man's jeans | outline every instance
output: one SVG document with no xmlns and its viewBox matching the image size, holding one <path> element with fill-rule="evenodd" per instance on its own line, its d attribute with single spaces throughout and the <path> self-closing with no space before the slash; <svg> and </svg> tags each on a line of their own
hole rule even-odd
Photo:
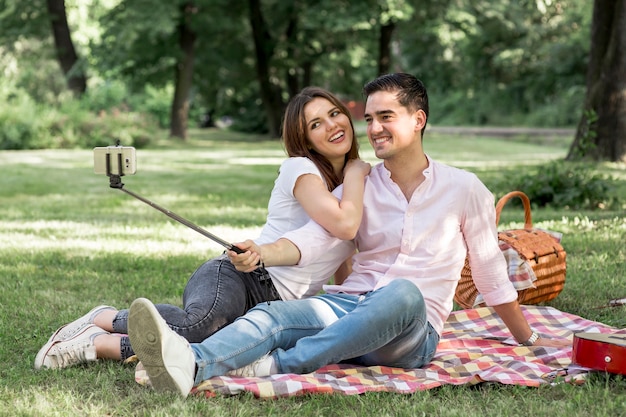
<svg viewBox="0 0 626 417">
<path fill-rule="evenodd" d="M 195 343 L 191 345 L 196 357 L 197 368 L 196 384 L 215 376 L 224 375 L 229 371 L 249 364 L 270 352 L 280 373 L 309 373 L 327 364 L 345 362 L 367 366 L 378 365 L 406 368 L 418 368 L 428 363 L 434 355 L 439 337 L 427 320 L 424 301 L 420 291 L 410 281 L 398 279 L 382 288 L 363 295 L 325 294 L 302 300 L 278 301 L 260 304 L 228 326 L 222 329 L 201 343 Z"/>
</svg>

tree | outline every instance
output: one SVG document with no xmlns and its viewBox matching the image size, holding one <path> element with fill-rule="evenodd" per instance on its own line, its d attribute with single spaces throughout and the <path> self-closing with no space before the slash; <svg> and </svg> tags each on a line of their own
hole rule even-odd
<svg viewBox="0 0 626 417">
<path fill-rule="evenodd" d="M 197 27 L 205 23 L 199 15 L 201 11 L 206 13 L 198 1 L 180 0 L 173 2 L 161 2 L 153 0 L 144 0 L 130 1 L 124 0 L 105 14 L 100 21 L 103 28 L 102 39 L 92 47 L 97 58 L 96 66 L 107 79 L 123 79 L 133 90 L 142 90 L 149 86 L 160 88 L 173 85 L 169 119 L 170 136 L 184 140 L 186 136 L 190 105 L 190 94 L 192 89 L 196 54 Z"/>
<path fill-rule="evenodd" d="M 255 53 L 257 78 L 260 86 L 261 96 L 267 116 L 267 122 L 270 134 L 276 137 L 280 135 L 280 123 L 284 106 L 281 97 L 280 91 L 271 81 L 270 62 L 274 53 L 276 41 L 272 37 L 266 20 L 262 12 L 260 0 L 249 0 L 249 15 L 252 32 Z"/>
<path fill-rule="evenodd" d="M 595 0 L 594 5 L 591 34 L 591 45 L 587 72 L 586 93 L 583 113 L 578 126 L 576 135 L 567 155 L 568 160 L 584 159 L 618 161 L 626 162 L 626 53 L 626 0 Z"/>
<path fill-rule="evenodd" d="M 191 17 L 199 11 L 192 2 L 181 5 L 181 14 L 177 32 L 179 37 L 179 45 L 182 55 L 176 64 L 175 69 L 175 85 L 174 94 L 172 102 L 170 122 L 170 136 L 179 138 L 186 139 L 190 102 L 190 94 L 194 71 L 196 33 L 190 26 Z"/>
<path fill-rule="evenodd" d="M 86 90 L 87 83 L 85 75 L 79 65 L 79 59 L 74 46 L 68 24 L 64 0 L 47 0 L 47 7 L 49 14 L 57 55 L 61 68 L 67 79 L 68 88 L 77 96 L 82 95 Z"/>
</svg>

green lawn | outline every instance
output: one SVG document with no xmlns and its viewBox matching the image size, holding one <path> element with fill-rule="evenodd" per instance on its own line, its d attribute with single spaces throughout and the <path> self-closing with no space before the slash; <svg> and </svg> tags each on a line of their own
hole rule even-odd
<svg viewBox="0 0 626 417">
<path fill-rule="evenodd" d="M 587 416 L 626 416 L 626 378 L 597 374 L 582 386 L 562 385 L 535 389 L 497 385 L 446 387 L 408 395 L 377 393 L 354 396 L 310 396 L 268 401 L 258 400 L 249 395 L 203 399 L 157 394 L 134 383 L 132 367 L 106 362 L 56 371 L 33 371 L 34 355 L 56 328 L 102 303 L 124 308 L 140 295 L 159 302 L 179 304 L 186 279 L 202 261 L 221 252 L 219 246 L 119 190 L 110 189 L 107 177 L 93 174 L 91 150 L 0 151 L 0 277 L 2 281 L 0 311 L 0 416 L 125 416 L 134 415 L 167 416 L 246 416 L 269 415 L 405 416 L 428 415 L 461 416 Z M 231 241 L 256 236 L 264 221 L 269 193 L 284 153 L 280 143 L 225 131 L 193 131 L 187 145 L 165 140 L 137 152 L 138 174 L 124 177 L 124 187 Z M 535 225 L 564 233 L 563 245 L 568 253 L 568 272 L 564 291 L 549 306 L 621 328 L 626 327 L 626 307 L 598 309 L 612 298 L 626 297 L 626 221 L 623 210 L 578 212 L 552 209 L 533 209 Z M 567 141 L 535 142 L 426 134 L 425 149 L 434 158 L 475 172 L 489 185 L 506 175 L 565 156 Z M 499 225 L 504 228 L 518 227 L 523 219 L 519 209 L 506 207 Z M 626 167 L 602 163 L 597 170 L 626 179 Z M 365 136 L 361 133 L 363 158 L 376 163 Z M 626 200 L 624 186 L 619 191 Z"/>
</svg>

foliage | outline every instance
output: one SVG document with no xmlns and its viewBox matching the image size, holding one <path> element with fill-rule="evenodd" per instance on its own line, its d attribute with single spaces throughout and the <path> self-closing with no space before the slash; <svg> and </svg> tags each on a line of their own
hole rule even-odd
<svg viewBox="0 0 626 417">
<path fill-rule="evenodd" d="M 32 117 L 35 113 L 32 111 L 36 106 L 32 99 L 25 95 L 18 95 L 14 93 L 6 94 L 0 96 L 1 103 L 0 108 L 0 131 L 0 149 L 16 149 L 29 148 L 31 143 L 37 138 L 40 130 L 37 118 Z"/>
<path fill-rule="evenodd" d="M 561 161 L 556 161 L 547 164 L 541 165 L 529 170 L 523 175 L 516 174 L 507 176 L 503 181 L 508 189 L 521 190 L 528 196 L 534 206 L 544 207 L 548 206 L 556 208 L 562 208 L 575 210 L 590 209 L 604 209 L 618 207 L 625 202 L 619 200 L 615 193 L 617 181 L 614 177 L 598 172 L 597 165 L 586 163 L 577 163 Z"/>
<path fill-rule="evenodd" d="M 585 109 L 578 128 L 576 140 L 572 144 L 567 158 L 565 159 L 574 161 L 589 160 L 593 158 L 593 154 L 597 147 L 596 143 L 598 124 L 598 116 L 594 109 Z"/>
<path fill-rule="evenodd" d="M 169 126 L 169 122 L 171 106 L 171 98 L 173 95 L 173 89 L 171 85 L 167 85 L 161 89 L 147 84 L 142 92 L 130 95 L 126 99 L 128 106 L 138 113 L 149 115 L 158 122 L 158 127 L 165 128 Z"/>
<path fill-rule="evenodd" d="M 407 70 L 422 77 L 432 93 L 441 98 L 443 102 L 433 101 L 433 114 L 441 116 L 441 122 L 451 124 L 492 125 L 571 126 L 577 123 L 582 105 L 580 97 L 575 97 L 585 85 L 586 60 L 589 49 L 589 31 L 592 3 L 579 1 L 538 2 L 463 0 L 451 4 L 442 11 L 437 10 L 421 23 L 419 31 L 409 32 L 401 38 L 401 47 Z"/>
<path fill-rule="evenodd" d="M 88 95 L 82 100 L 68 99 L 54 105 L 44 105 L 36 102 L 22 89 L 17 88 L 0 81 L 0 149 L 86 148 L 114 144 L 118 138 L 126 145 L 140 148 L 146 146 L 157 132 L 158 126 L 149 116 L 130 111 L 123 107 L 102 108 L 98 106 L 107 100 L 101 97 Z"/>
<path fill-rule="evenodd" d="M 585 70 L 588 53 L 592 2 L 581 0 L 542 1 L 488 0 L 390 0 L 287 2 L 276 0 L 261 0 L 261 10 L 269 28 L 262 46 L 270 51 L 267 77 L 284 101 L 305 83 L 327 87 L 348 100 L 359 100 L 363 83 L 376 76 L 380 25 L 393 22 L 396 27 L 392 41 L 393 57 L 392 70 L 414 73 L 424 80 L 432 97 L 432 122 L 438 124 L 574 126 L 580 114 Z M 116 83 L 123 83 L 126 90 L 124 101 L 134 111 L 147 111 L 155 116 L 161 126 L 168 125 L 176 62 L 180 54 L 177 33 L 181 5 L 187 0 L 164 2 L 154 0 L 66 0 L 71 32 L 90 77 L 89 89 L 116 88 Z M 248 2 L 243 0 L 195 0 L 196 11 L 189 25 L 197 34 L 191 113 L 195 120 L 208 111 L 216 118 L 226 116 L 235 120 L 235 128 L 264 132 L 267 128 L 258 100 L 261 96 L 249 19 Z M 17 72 L 16 85 L 23 88 L 37 101 L 52 103 L 63 100 L 64 81 L 55 60 L 44 0 L 2 0 L 0 4 L 0 43 L 2 50 L 15 59 Z"/>
</svg>

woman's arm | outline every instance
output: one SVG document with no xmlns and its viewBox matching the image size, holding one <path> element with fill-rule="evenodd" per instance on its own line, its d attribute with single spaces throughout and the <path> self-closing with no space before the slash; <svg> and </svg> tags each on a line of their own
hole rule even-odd
<svg viewBox="0 0 626 417">
<path fill-rule="evenodd" d="M 287 266 L 296 265 L 300 258 L 300 252 L 296 245 L 287 239 L 281 238 L 274 242 L 258 246 L 252 239 L 234 244 L 245 252 L 239 254 L 231 250 L 226 252 L 231 262 L 239 272 L 251 272 L 258 268 L 262 259 L 264 266 Z"/>
<path fill-rule="evenodd" d="M 370 164 L 357 159 L 349 160 L 344 170 L 343 195 L 341 200 L 337 199 L 327 188 L 319 176 L 312 174 L 306 174 L 299 177 L 296 181 L 293 192 L 296 198 L 308 215 L 312 219 L 336 237 L 345 240 L 349 240 L 354 238 L 361 222 L 363 208 L 364 178 L 368 175 L 371 168 Z"/>
</svg>

